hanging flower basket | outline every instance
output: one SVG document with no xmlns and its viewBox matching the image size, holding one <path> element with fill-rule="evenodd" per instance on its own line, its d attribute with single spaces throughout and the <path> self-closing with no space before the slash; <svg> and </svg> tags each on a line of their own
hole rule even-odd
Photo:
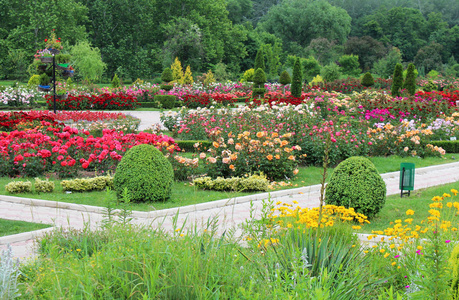
<svg viewBox="0 0 459 300">
<path fill-rule="evenodd" d="M 51 63 L 53 62 L 53 58 L 52 56 L 50 57 L 46 56 L 48 57 L 42 57 L 44 56 L 40 57 L 41 62 L 44 63 Z"/>
<path fill-rule="evenodd" d="M 69 63 L 58 63 L 56 66 L 57 69 L 63 70 L 67 70 L 69 67 Z"/>
<path fill-rule="evenodd" d="M 39 85 L 38 88 L 39 91 L 47 92 L 51 90 L 51 86 L 47 85 L 46 86 L 42 85 Z"/>
<path fill-rule="evenodd" d="M 62 74 L 64 77 L 73 77 L 74 75 L 74 71 L 72 70 L 64 70 Z"/>
<path fill-rule="evenodd" d="M 60 53 L 60 50 L 59 50 L 52 48 L 48 48 L 48 49 L 52 54 L 56 55 Z"/>
<path fill-rule="evenodd" d="M 68 98 L 68 93 L 63 93 L 65 94 L 56 94 L 56 99 L 63 100 Z"/>
</svg>

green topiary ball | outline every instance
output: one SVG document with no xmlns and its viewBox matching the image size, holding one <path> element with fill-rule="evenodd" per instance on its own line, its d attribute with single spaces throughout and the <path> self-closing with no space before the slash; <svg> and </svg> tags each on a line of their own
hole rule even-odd
<svg viewBox="0 0 459 300">
<path fill-rule="evenodd" d="M 128 150 L 121 160 L 117 167 L 114 177 L 114 189 L 119 199 L 127 187 L 131 201 L 136 202 L 163 201 L 169 199 L 171 192 L 171 186 L 173 181 L 174 175 L 172 167 L 170 163 L 160 151 L 151 145 L 144 144 L 135 146 Z"/>
<path fill-rule="evenodd" d="M 364 214 L 370 218 L 375 216 L 382 208 L 385 203 L 386 195 L 386 187 L 385 183 L 372 162 L 366 158 L 362 157 L 351 157 L 340 163 L 334 170 L 326 189 L 326 194 L 325 201 L 327 204 L 354 208 L 356 212 Z"/>
<path fill-rule="evenodd" d="M 361 81 L 361 84 L 366 87 L 369 87 L 374 85 L 375 83 L 374 79 L 370 72 L 366 72 Z"/>
</svg>

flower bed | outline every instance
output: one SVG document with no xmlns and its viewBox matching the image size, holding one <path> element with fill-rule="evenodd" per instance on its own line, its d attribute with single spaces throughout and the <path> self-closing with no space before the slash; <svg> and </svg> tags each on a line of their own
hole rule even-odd
<svg viewBox="0 0 459 300">
<path fill-rule="evenodd" d="M 105 93 L 98 95 L 79 95 L 77 96 L 69 95 L 67 99 L 56 99 L 56 108 L 60 110 L 85 110 L 89 109 L 104 110 L 134 110 L 138 105 L 137 98 L 134 96 L 120 92 L 116 93 Z M 53 109 L 54 106 L 53 97 L 52 95 L 46 95 L 45 97 L 49 109 Z"/>
</svg>

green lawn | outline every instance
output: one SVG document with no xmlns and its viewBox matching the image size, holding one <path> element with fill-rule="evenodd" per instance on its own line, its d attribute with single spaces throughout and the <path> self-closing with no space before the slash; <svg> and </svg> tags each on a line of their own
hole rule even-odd
<svg viewBox="0 0 459 300">
<path fill-rule="evenodd" d="M 10 235 L 37 230 L 46 228 L 51 227 L 51 225 L 34 223 L 27 222 L 21 221 L 14 221 L 10 220 L 0 219 L 0 237 Z"/>
<path fill-rule="evenodd" d="M 451 189 L 459 190 L 459 182 L 445 184 L 447 185 L 438 186 L 416 191 L 411 193 L 411 196 L 405 196 L 402 198 L 398 195 L 392 195 L 387 197 L 385 205 L 377 217 L 376 217 L 369 221 L 372 223 L 364 225 L 360 231 L 360 232 L 367 233 L 372 233 L 372 230 L 382 230 L 394 226 L 389 223 L 397 220 L 401 220 L 403 221 L 409 218 L 413 218 L 412 227 L 413 228 L 417 225 L 421 225 L 421 221 L 426 220 L 429 215 L 428 211 L 430 210 L 429 204 L 433 203 L 432 198 L 435 196 L 441 196 L 445 193 L 449 193 L 452 197 L 450 198 L 446 198 L 443 201 L 444 210 L 450 210 L 446 207 L 446 203 L 455 201 L 459 202 L 459 195 L 455 196 L 451 193 Z M 405 212 L 409 209 L 415 211 L 414 215 L 407 216 Z M 456 215 L 456 220 L 453 225 L 457 228 L 459 220 Z"/>
<path fill-rule="evenodd" d="M 130 209 L 140 211 L 150 211 L 196 204 L 223 199 L 253 194 L 244 192 L 225 192 L 207 191 L 199 190 L 187 183 L 181 182 L 173 182 L 171 199 L 167 202 L 145 203 L 134 203 L 130 204 Z M 104 191 L 100 192 L 80 193 L 73 192 L 68 194 L 63 192 L 62 188 L 58 180 L 55 180 L 56 189 L 53 193 L 45 194 L 35 194 L 31 193 L 14 195 L 15 196 L 47 200 L 98 206 L 105 207 L 108 199 L 116 199 L 112 191 L 109 195 Z M 381 157 L 370 158 L 375 164 L 380 173 L 399 171 L 400 162 L 412 162 L 416 164 L 416 168 L 432 165 L 453 162 L 452 155 L 445 155 L 446 159 L 440 158 L 432 158 L 422 159 L 410 157 L 406 158 L 395 157 L 379 158 Z M 275 190 L 296 188 L 320 183 L 322 176 L 322 168 L 316 167 L 301 167 L 297 177 L 286 186 L 275 185 Z M 13 179 L 2 177 L 0 180 L 0 194 L 5 195 L 9 195 L 5 189 L 5 185 Z M 328 177 L 332 172 L 331 167 L 328 171 Z M 33 183 L 34 179 L 28 179 Z"/>
</svg>

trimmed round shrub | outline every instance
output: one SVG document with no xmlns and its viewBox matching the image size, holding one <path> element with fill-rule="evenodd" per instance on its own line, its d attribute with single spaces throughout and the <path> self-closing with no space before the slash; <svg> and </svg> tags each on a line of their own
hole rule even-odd
<svg viewBox="0 0 459 300">
<path fill-rule="evenodd" d="M 366 87 L 369 87 L 374 85 L 375 83 L 375 81 L 373 77 L 370 72 L 366 72 L 361 81 L 361 84 Z"/>
<path fill-rule="evenodd" d="M 332 205 L 343 206 L 347 208 L 354 208 L 356 212 L 364 214 L 370 218 L 375 216 L 381 210 L 385 203 L 386 195 L 386 186 L 384 181 L 371 161 L 363 157 L 351 157 L 340 163 L 334 170 L 326 189 L 325 203 Z"/>
<path fill-rule="evenodd" d="M 174 80 L 173 75 L 173 73 L 171 69 L 169 68 L 165 68 L 162 73 L 161 76 L 161 80 L 164 82 L 168 83 Z"/>
<path fill-rule="evenodd" d="M 154 100 L 159 102 L 160 103 L 162 108 L 169 109 L 171 109 L 175 107 L 175 103 L 176 97 L 173 95 L 155 95 L 154 98 Z"/>
<path fill-rule="evenodd" d="M 174 176 L 172 167 L 170 163 L 162 153 L 152 145 L 142 144 L 133 147 L 126 152 L 117 167 L 114 177 L 114 188 L 118 198 L 122 197 L 124 189 L 127 188 L 131 201 L 136 202 L 165 201 L 170 197 L 172 184 Z"/>
<path fill-rule="evenodd" d="M 286 85 L 291 83 L 291 78 L 289 74 L 285 69 L 281 74 L 279 79 L 279 83 L 283 85 Z"/>
</svg>

